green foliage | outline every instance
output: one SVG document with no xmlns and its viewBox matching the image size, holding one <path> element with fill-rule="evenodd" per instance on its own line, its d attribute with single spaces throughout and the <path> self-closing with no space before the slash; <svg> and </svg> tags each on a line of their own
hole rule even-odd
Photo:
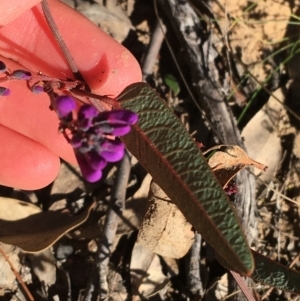
<svg viewBox="0 0 300 301">
<path fill-rule="evenodd" d="M 293 293 L 300 294 L 300 273 L 295 270 L 278 263 L 256 252 L 252 251 L 254 256 L 255 264 L 255 270 L 251 276 L 254 280 L 277 288 L 281 290 L 288 291 Z"/>
<path fill-rule="evenodd" d="M 168 74 L 165 75 L 164 80 L 164 81 L 166 84 L 174 94 L 176 97 L 180 92 L 180 88 L 179 84 L 177 80 L 173 75 L 168 73 Z"/>
</svg>

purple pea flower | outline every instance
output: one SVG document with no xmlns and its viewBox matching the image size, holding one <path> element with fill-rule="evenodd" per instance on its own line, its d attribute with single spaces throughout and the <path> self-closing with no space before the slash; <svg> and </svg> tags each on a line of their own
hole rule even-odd
<svg viewBox="0 0 300 301">
<path fill-rule="evenodd" d="M 77 153 L 75 151 L 76 158 L 81 170 L 83 176 L 87 181 L 92 183 L 98 181 L 102 176 L 102 169 L 94 169 L 92 168 L 84 155 L 85 154 Z"/>
<path fill-rule="evenodd" d="M 98 110 L 94 107 L 88 104 L 84 104 L 86 105 L 81 106 L 78 113 L 78 120 L 91 119 L 95 117 L 99 114 Z"/>
<path fill-rule="evenodd" d="M 99 115 L 95 118 L 94 119 L 95 124 L 97 124 L 97 130 L 100 132 L 117 136 L 121 136 L 125 135 L 130 132 L 131 126 L 130 128 L 131 125 L 136 123 L 138 119 L 138 118 L 137 114 L 133 114 L 131 111 L 127 110 L 117 110 L 113 111 L 107 111 L 99 113 Z"/>
<path fill-rule="evenodd" d="M 60 127 L 62 131 L 69 130 L 71 134 L 67 139 L 74 149 L 77 160 L 84 178 L 90 182 L 95 182 L 102 178 L 102 171 L 106 166 L 108 162 L 117 162 L 121 160 L 125 153 L 125 146 L 117 137 L 114 141 L 111 136 L 121 136 L 125 135 L 130 131 L 131 125 L 135 124 L 138 120 L 138 115 L 128 110 L 122 110 L 98 112 L 96 108 L 90 105 L 86 104 L 80 107 L 77 115 L 77 119 L 73 119 L 75 114 L 71 113 L 76 109 L 76 102 L 74 98 L 66 95 L 62 95 L 57 97 L 54 104 L 59 117 L 61 121 Z"/>
<path fill-rule="evenodd" d="M 113 140 L 105 139 L 102 144 L 100 144 L 98 152 L 102 157 L 104 157 L 107 162 L 116 162 L 122 159 L 125 153 L 125 145 L 119 140 Z"/>
<path fill-rule="evenodd" d="M 96 152 L 94 151 L 90 151 L 85 154 L 85 158 L 88 165 L 94 170 L 98 170 L 98 169 L 102 170 L 106 167 L 107 163 L 107 161 L 100 155 Z"/>
<path fill-rule="evenodd" d="M 86 104 L 81 107 L 80 108 L 78 112 L 78 122 L 80 127 L 83 131 L 87 131 L 92 125 L 93 121 L 93 118 L 97 116 L 99 113 L 97 109 L 90 105 Z"/>
</svg>

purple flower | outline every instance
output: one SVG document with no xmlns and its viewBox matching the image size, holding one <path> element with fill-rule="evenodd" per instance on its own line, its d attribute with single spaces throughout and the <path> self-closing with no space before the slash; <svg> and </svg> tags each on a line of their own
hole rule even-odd
<svg viewBox="0 0 300 301">
<path fill-rule="evenodd" d="M 82 105 L 79 109 L 77 114 L 74 112 L 77 108 L 76 99 L 69 95 L 58 95 L 60 89 L 53 89 L 48 92 L 52 101 L 51 105 L 57 114 L 60 120 L 59 131 L 63 133 L 68 142 L 72 145 L 83 176 L 88 182 L 95 182 L 101 179 L 103 169 L 110 163 L 114 163 L 119 161 L 123 158 L 125 151 L 125 146 L 118 137 L 114 138 L 111 136 L 124 136 L 130 132 L 131 126 L 138 121 L 138 115 L 128 110 L 118 110 L 98 112 L 96 108 L 88 104 Z M 4 62 L 0 61 L 0 72 L 4 73 L 9 79 L 28 80 L 32 79 L 31 72 L 24 70 L 15 70 L 12 72 L 8 71 Z M 31 87 L 32 93 L 40 93 L 45 92 L 43 82 L 41 81 L 36 83 Z M 0 96 L 8 96 L 10 92 L 9 88 L 0 87 Z"/>
<path fill-rule="evenodd" d="M 16 70 L 12 72 L 11 76 L 17 79 L 26 80 L 32 79 L 31 78 L 31 73 L 29 71 L 23 70 Z"/>
<path fill-rule="evenodd" d="M 90 105 L 86 104 L 82 106 L 81 106 L 78 112 L 78 119 L 81 120 L 86 119 L 90 119 L 97 116 L 99 114 L 98 110 L 94 107 Z"/>
<path fill-rule="evenodd" d="M 107 134 L 109 134 L 115 136 L 121 136 L 125 135 L 130 132 L 131 128 L 131 126 L 127 124 L 110 124 L 106 122 L 102 122 L 104 123 L 98 125 L 97 128 L 98 133 Z"/>
<path fill-rule="evenodd" d="M 96 117 L 94 119 L 94 124 L 97 125 L 97 130 L 102 133 L 117 136 L 121 136 L 125 135 L 130 132 L 131 127 L 129 126 L 136 123 L 138 119 L 138 115 L 128 110 L 116 110 L 114 111 L 106 111 L 101 113 Z"/>
<path fill-rule="evenodd" d="M 59 95 L 56 99 L 56 104 L 55 102 L 57 112 L 60 118 L 67 117 L 72 111 L 76 109 L 76 102 L 74 98 L 70 96 L 64 95 L 60 96 Z"/>
<path fill-rule="evenodd" d="M 107 161 L 101 156 L 96 152 L 94 151 L 90 151 L 85 154 L 86 161 L 87 163 L 92 169 L 97 170 L 99 169 L 102 170 L 106 167 L 107 163 Z"/>
<path fill-rule="evenodd" d="M 122 136 L 128 133 L 131 129 L 131 125 L 137 122 L 138 118 L 137 114 L 127 110 L 122 110 L 98 112 L 96 108 L 90 105 L 86 104 L 80 107 L 77 115 L 77 119 L 74 119 L 73 111 L 76 109 L 76 103 L 74 97 L 64 95 L 56 98 L 55 104 L 55 108 L 61 120 L 60 130 L 64 131 L 68 129 L 71 133 L 68 140 L 74 149 L 77 160 L 83 175 L 86 180 L 90 182 L 97 182 L 102 176 L 102 171 L 106 166 L 108 162 L 114 163 L 122 159 L 125 152 L 125 145 L 117 138 L 114 140 L 106 135 Z"/>
<path fill-rule="evenodd" d="M 92 183 L 95 182 L 96 182 L 101 179 L 102 175 L 102 170 L 100 169 L 94 169 L 90 166 L 85 157 L 84 154 L 78 153 L 76 153 L 76 158 L 80 168 L 83 176 L 87 181 Z"/>
<path fill-rule="evenodd" d="M 9 96 L 11 92 L 11 90 L 7 88 L 3 87 L 0 87 L 0 96 Z"/>
<path fill-rule="evenodd" d="M 98 152 L 104 158 L 109 162 L 116 162 L 122 159 L 124 155 L 125 151 L 125 145 L 119 140 L 112 140 L 106 139 L 100 146 Z"/>
<path fill-rule="evenodd" d="M 99 114 L 98 110 L 94 107 L 90 105 L 86 104 L 86 105 L 81 106 L 78 112 L 78 119 L 79 127 L 84 131 L 88 130 L 92 125 L 93 121 L 93 118 L 97 116 Z"/>
<path fill-rule="evenodd" d="M 99 114 L 97 118 L 95 118 L 95 121 L 98 122 L 105 121 L 112 124 L 116 123 L 123 124 L 135 124 L 138 120 L 138 115 L 128 110 L 114 110 L 112 111 L 106 111 Z"/>
</svg>

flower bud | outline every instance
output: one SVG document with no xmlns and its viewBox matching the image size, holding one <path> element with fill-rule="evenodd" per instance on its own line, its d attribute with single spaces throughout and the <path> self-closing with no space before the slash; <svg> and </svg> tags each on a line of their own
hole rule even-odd
<svg viewBox="0 0 300 301">
<path fill-rule="evenodd" d="M 116 162 L 122 159 L 124 155 L 125 151 L 125 147 L 123 143 L 119 140 L 111 140 L 105 139 L 100 146 L 99 155 L 109 162 Z"/>
<path fill-rule="evenodd" d="M 11 90 L 7 88 L 3 87 L 0 87 L 0 96 L 9 96 L 11 92 Z"/>
<path fill-rule="evenodd" d="M 91 127 L 93 122 L 92 121 L 93 118 L 99 114 L 98 110 L 94 107 L 90 105 L 86 104 L 82 106 L 81 106 L 78 112 L 78 123 L 81 130 L 86 131 Z"/>
<path fill-rule="evenodd" d="M 99 113 L 97 109 L 94 107 L 88 104 L 86 104 L 81 106 L 78 112 L 78 119 L 80 120 L 88 118 L 92 118 L 96 116 L 97 116 L 98 112 Z"/>
<path fill-rule="evenodd" d="M 12 72 L 12 77 L 13 77 L 17 79 L 23 80 L 27 80 L 31 79 L 31 73 L 29 71 L 21 70 L 16 70 Z"/>
<path fill-rule="evenodd" d="M 36 85 L 32 87 L 31 91 L 36 94 L 39 94 L 44 92 L 44 88 L 42 86 Z"/>
<path fill-rule="evenodd" d="M 70 96 L 67 95 L 57 96 L 55 103 L 55 108 L 57 112 L 61 118 L 65 117 L 74 110 L 76 109 L 76 102 L 74 98 Z"/>
</svg>

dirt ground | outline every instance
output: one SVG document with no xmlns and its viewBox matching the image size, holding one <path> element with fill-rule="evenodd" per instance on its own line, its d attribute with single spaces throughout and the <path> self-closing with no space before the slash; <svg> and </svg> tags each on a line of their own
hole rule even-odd
<svg viewBox="0 0 300 301">
<path fill-rule="evenodd" d="M 190 4 L 202 22 L 216 52 L 220 67 L 216 76 L 220 90 L 231 108 L 250 158 L 268 166 L 267 173 L 255 169 L 256 185 L 256 236 L 251 239 L 252 247 L 262 254 L 285 265 L 300 270 L 299 251 L 300 223 L 300 134 L 300 94 L 298 82 L 300 78 L 299 36 L 300 1 L 275 1 L 271 0 L 245 1 L 212 1 L 208 4 L 190 0 Z M 0 300 L 28 300 L 27 294 L 11 270 L 12 265 L 21 276 L 35 300 L 96 300 L 98 277 L 95 267 L 103 237 L 103 231 L 117 169 L 111 165 L 107 170 L 105 179 L 95 185 L 87 185 L 82 182 L 77 169 L 62 163 L 61 173 L 55 182 L 40 191 L 19 191 L 1 186 L 0 195 L 35 204 L 27 207 L 18 202 L 13 205 L 16 213 L 22 205 L 22 217 L 17 214 L 12 219 L 22 218 L 41 211 L 68 212 L 76 215 L 65 227 L 60 216 L 51 217 L 48 227 L 36 235 L 29 236 L 32 243 L 23 245 L 33 253 L 25 253 L 19 248 L 1 243 L 1 247 L 7 255 L 11 264 L 0 254 Z M 159 256 L 142 245 L 135 244 L 143 218 L 149 205 L 148 195 L 151 178 L 138 163 L 135 158 L 131 158 L 132 167 L 127 188 L 125 208 L 120 216 L 117 232 L 112 243 L 107 275 L 109 295 L 105 300 L 231 300 L 227 273 L 211 255 L 211 249 L 201 240 L 200 266 L 202 287 L 198 296 L 191 294 L 190 285 L 187 279 L 188 255 L 184 257 L 193 241 L 194 233 L 177 211 L 166 202 L 169 210 L 182 223 L 168 232 L 176 232 L 178 242 L 170 249 L 161 251 L 166 256 Z M 143 67 L 150 40 L 158 22 L 153 1 L 131 0 L 101 1 L 63 0 L 86 16 L 130 50 Z M 190 71 L 185 61 L 184 50 L 168 16 L 169 12 L 158 4 L 158 12 L 167 27 L 167 38 L 179 66 L 179 71 L 175 65 L 166 42 L 162 42 L 151 73 L 147 78 L 148 83 L 156 89 L 197 140 L 204 129 L 202 114 L 192 102 L 181 75 L 190 84 Z M 257 300 L 300 300 L 300 297 L 259 283 L 254 283 L 252 289 Z M 81 209 L 93 201 L 97 202 L 87 219 L 88 212 Z M 213 146 L 213 138 L 199 141 L 207 148 Z M 11 200 L 1 199 L 6 212 L 11 205 Z M 36 241 L 43 252 L 35 253 Z M 53 217 L 59 226 L 53 230 Z M 44 224 L 48 223 L 45 214 L 42 218 Z M 49 239 L 45 239 L 44 233 L 50 232 Z M 85 295 L 89 287 L 91 295 Z"/>
</svg>

